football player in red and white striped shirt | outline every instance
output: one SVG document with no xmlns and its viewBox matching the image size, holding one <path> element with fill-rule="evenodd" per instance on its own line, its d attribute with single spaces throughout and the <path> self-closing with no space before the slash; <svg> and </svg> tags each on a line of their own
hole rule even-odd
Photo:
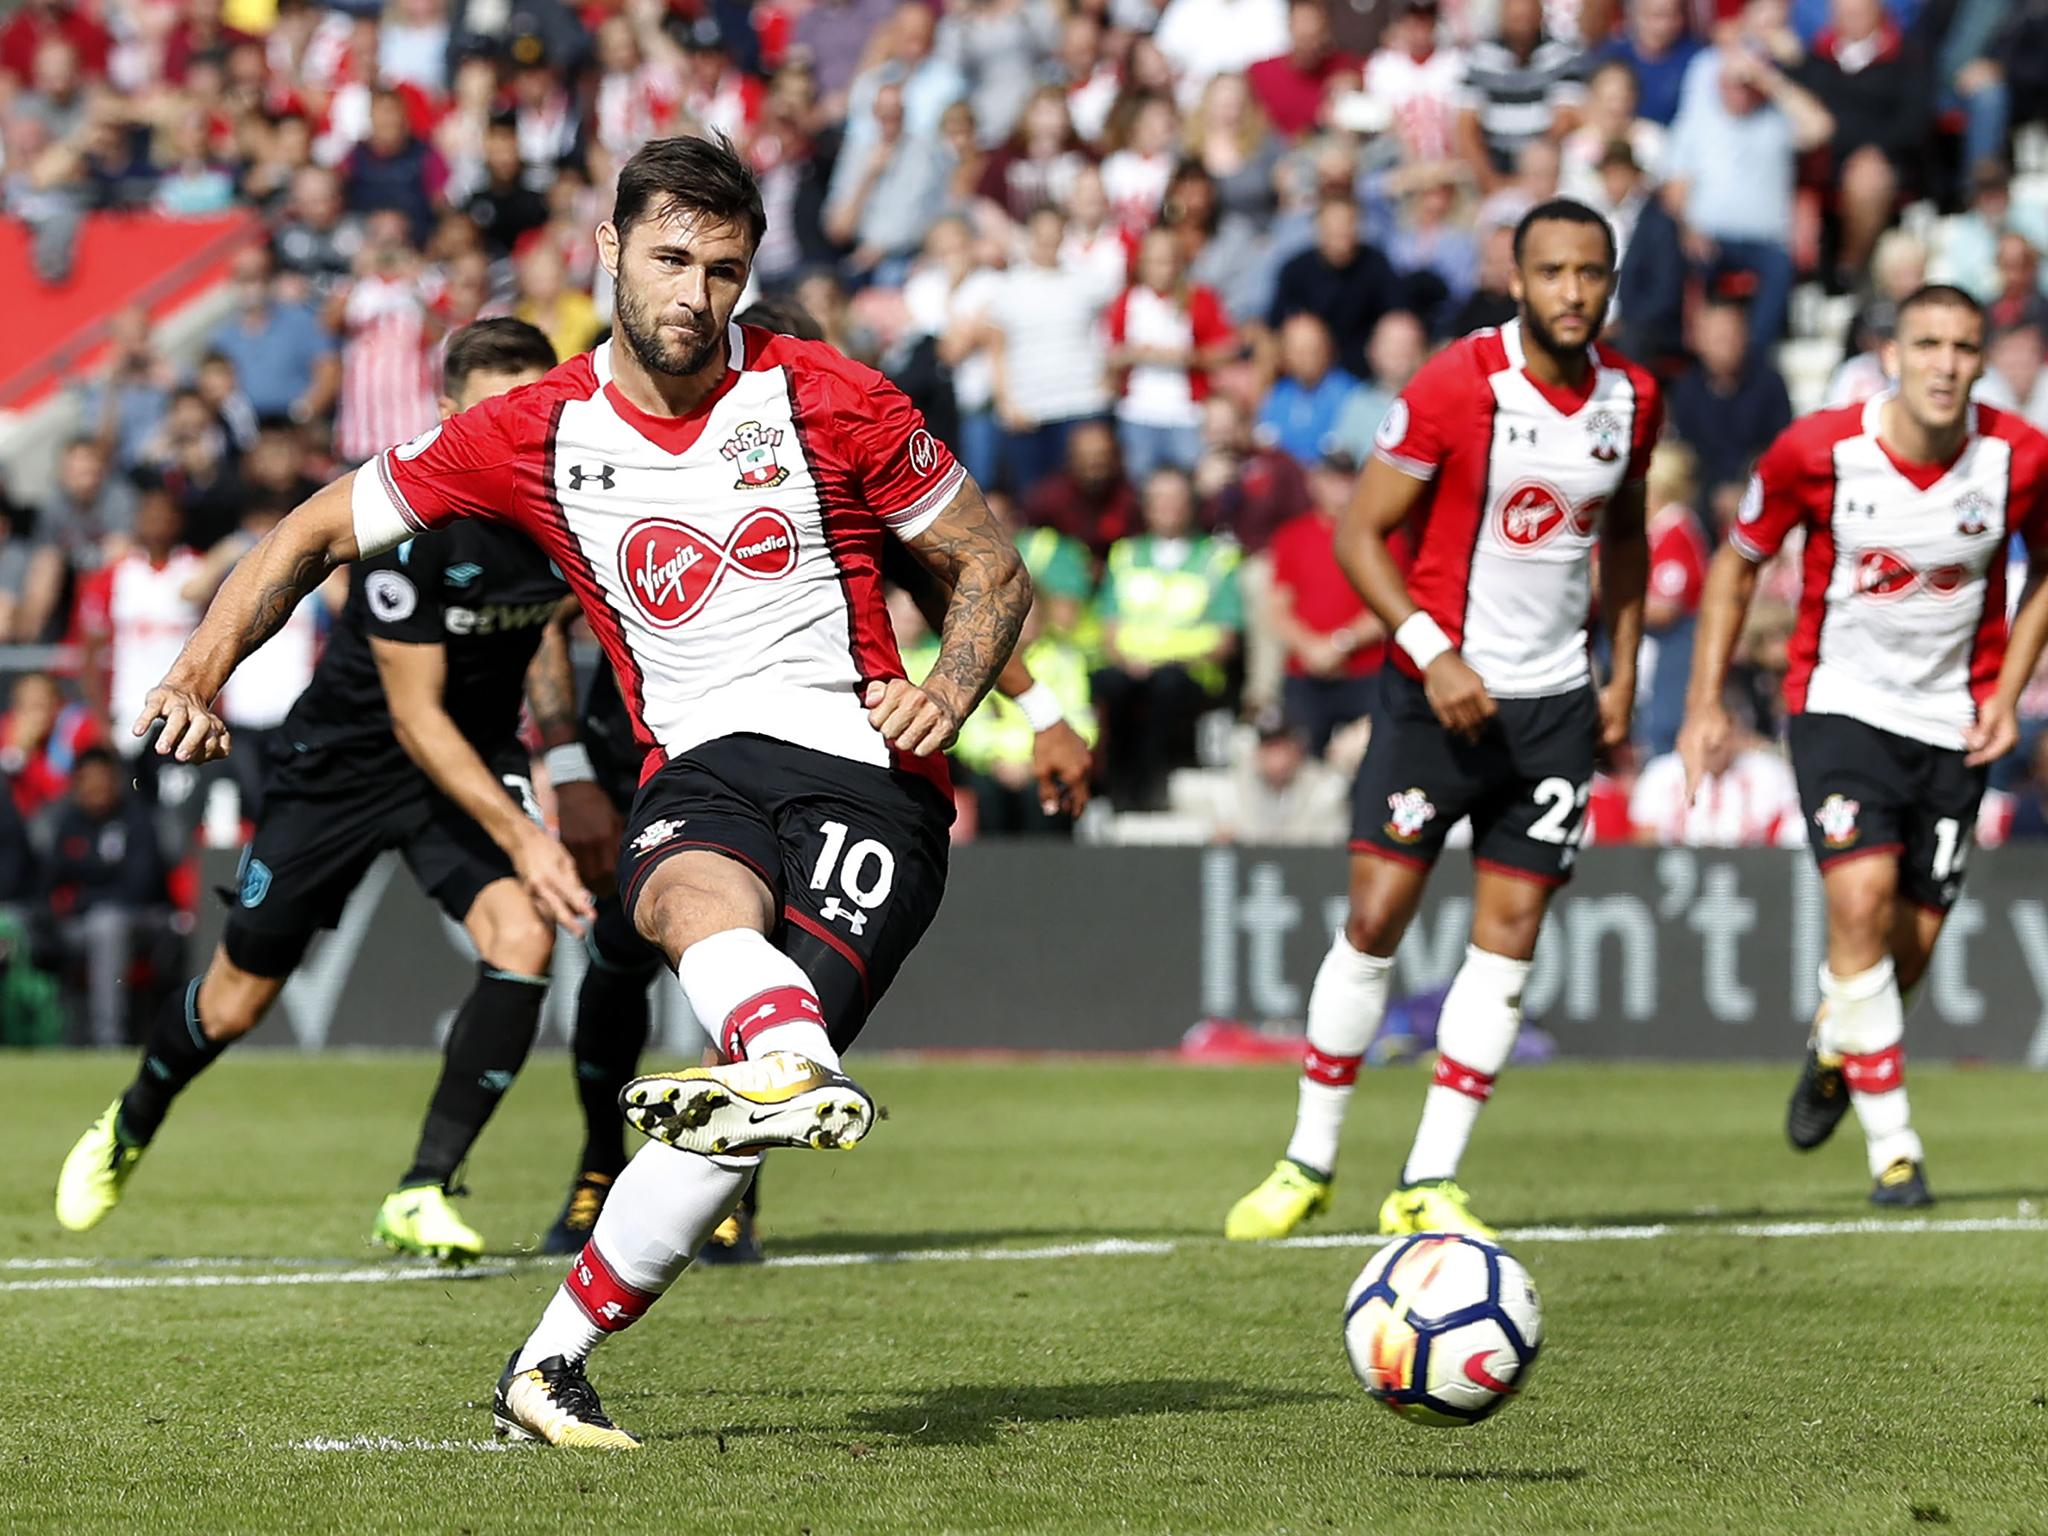
<svg viewBox="0 0 2048 1536">
<path fill-rule="evenodd" d="M 629 1448 L 638 1442 L 606 1418 L 583 1369 L 591 1348 L 647 1312 L 740 1199 L 766 1146 L 850 1146 L 875 1122 L 873 1100 L 839 1070 L 839 1057 L 933 919 L 944 886 L 951 804 L 942 752 L 1010 657 L 1031 599 L 1030 577 L 979 491 L 897 388 L 827 346 L 730 323 L 766 224 L 758 183 L 726 140 L 654 140 L 621 169 L 613 219 L 598 228 L 599 257 L 618 285 L 614 339 L 530 385 L 459 414 L 313 496 L 238 565 L 135 728 L 165 718 L 160 747 L 188 760 L 221 755 L 226 730 L 208 706 L 231 671 L 329 569 L 458 518 L 488 518 L 515 525 L 554 559 L 606 650 L 646 760 L 617 876 L 638 931 L 665 952 L 690 1003 L 732 1064 L 642 1078 L 625 1091 L 629 1118 L 653 1139 L 615 1180 L 589 1241 L 499 1382 L 494 1407 L 499 1432 L 564 1445 Z M 880 570 L 885 539 L 899 539 L 948 592 L 939 657 L 922 684 L 909 682 L 888 622 Z"/>
<path fill-rule="evenodd" d="M 1822 1143 L 1853 1104 L 1865 1131 L 1875 1204 L 1916 1207 L 1930 1202 L 1903 1079 L 1903 1015 L 1959 890 L 1989 765 L 2017 744 L 2017 701 L 2048 634 L 2048 439 L 2017 417 L 1970 401 L 1984 364 L 1986 318 L 1974 298 L 1937 284 L 1904 299 L 1883 362 L 1897 389 L 1796 421 L 1764 453 L 1703 596 L 1686 721 L 1678 745 L 1693 787 L 1732 730 L 1721 701 L 1726 669 L 1763 564 L 1797 528 L 1804 530 L 1803 585 L 1785 685 L 1791 756 L 1827 903 L 1828 953 L 1820 977 L 1822 1008 L 1788 1112 L 1788 1137 L 1802 1151 Z M 2033 555 L 2028 585 L 2008 629 L 2005 548 L 2017 533 Z"/>
<path fill-rule="evenodd" d="M 1364 1053 L 1384 1014 L 1396 953 L 1451 825 L 1470 815 L 1475 867 L 1471 944 L 1442 1006 L 1437 1070 L 1401 1180 L 1380 1208 L 1382 1232 L 1455 1231 L 1490 1237 L 1454 1178 L 1467 1141 L 1519 1031 L 1521 995 L 1549 899 L 1568 878 L 1583 829 L 1597 748 L 1628 741 L 1646 589 L 1645 475 L 1662 416 L 1656 383 L 1642 368 L 1596 342 L 1614 284 L 1612 231 L 1598 213 L 1559 200 L 1535 207 L 1515 230 L 1515 323 L 1471 334 L 1424 365 L 1390 408 L 1335 542 L 1338 560 L 1394 640 L 1371 743 L 1354 785 L 1349 914 L 1314 980 L 1294 1133 L 1273 1172 L 1229 1212 L 1225 1235 L 1238 1240 L 1278 1238 L 1327 1205 L 1342 1123 Z M 1604 686 L 1591 675 L 1587 634 L 1596 538 L 1614 666 Z M 1388 539 L 1404 522 L 1415 553 L 1405 575 L 1389 553 Z"/>
</svg>

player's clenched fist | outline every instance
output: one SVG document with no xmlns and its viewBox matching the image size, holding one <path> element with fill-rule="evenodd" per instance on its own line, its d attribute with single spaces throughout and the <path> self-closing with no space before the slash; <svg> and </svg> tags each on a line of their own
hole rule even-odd
<svg viewBox="0 0 2048 1536">
<path fill-rule="evenodd" d="M 870 723 L 893 748 L 918 756 L 939 752 L 951 745 L 962 722 L 949 708 L 926 691 L 902 678 L 868 683 L 863 695 Z"/>
<path fill-rule="evenodd" d="M 157 754 L 174 756 L 178 761 L 198 764 L 225 758 L 231 749 L 230 729 L 200 698 L 186 690 L 162 684 L 149 693 L 131 729 L 136 737 L 145 737 L 156 720 L 163 720 L 163 728 L 153 747 Z"/>
<path fill-rule="evenodd" d="M 1431 662 L 1423 678 L 1426 697 L 1438 719 L 1445 728 L 1469 741 L 1476 740 L 1496 714 L 1497 706 L 1477 673 L 1454 651 L 1445 651 Z"/>
</svg>

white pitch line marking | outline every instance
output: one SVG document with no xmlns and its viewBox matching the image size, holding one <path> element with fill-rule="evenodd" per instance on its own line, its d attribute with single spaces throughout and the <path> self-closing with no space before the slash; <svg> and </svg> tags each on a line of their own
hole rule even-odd
<svg viewBox="0 0 2048 1536">
<path fill-rule="evenodd" d="M 1621 1226 L 1541 1226 L 1505 1230 L 1502 1241 L 1512 1244 L 1636 1242 L 1675 1238 L 1743 1238 L 1797 1240 L 1850 1236 L 2048 1234 L 2048 1218 L 1863 1218 L 1837 1222 L 1806 1221 L 1648 1224 Z M 0 1292 L 201 1289 L 314 1285 L 365 1285 L 412 1281 L 467 1281 L 525 1273 L 551 1261 L 520 1256 L 464 1268 L 392 1265 L 259 1272 L 68 1275 L 0 1282 Z M 782 1255 L 768 1259 L 763 1268 L 798 1269 L 955 1262 L 1026 1262 L 1088 1257 L 1160 1256 L 1221 1248 L 1221 1240 L 1196 1239 L 1144 1241 L 1113 1239 L 1018 1248 L 972 1247 Z M 1263 1246 L 1280 1249 L 1376 1248 L 1391 1239 L 1368 1233 L 1338 1233 L 1280 1240 Z M 184 1268 L 231 1263 L 223 1260 L 192 1259 L 171 1261 Z"/>
<path fill-rule="evenodd" d="M 377 1435 L 357 1435 L 345 1438 L 318 1436 L 288 1443 L 290 1449 L 318 1452 L 471 1452 L 502 1453 L 523 1448 L 509 1441 L 485 1440 L 432 1440 L 420 1438 L 399 1438 Z"/>
</svg>

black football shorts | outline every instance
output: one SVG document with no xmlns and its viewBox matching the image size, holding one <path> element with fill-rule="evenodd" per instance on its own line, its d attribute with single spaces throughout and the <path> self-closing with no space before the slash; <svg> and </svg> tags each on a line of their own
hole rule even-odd
<svg viewBox="0 0 2048 1536">
<path fill-rule="evenodd" d="M 1581 837 L 1599 735 L 1598 703 L 1591 685 L 1553 696 L 1496 699 L 1497 714 L 1476 742 L 1449 732 L 1436 717 L 1419 682 L 1389 666 L 1381 672 L 1381 692 L 1368 749 L 1354 781 L 1351 848 L 1422 868 L 1433 867 L 1451 827 L 1464 817 L 1472 818 L 1474 866 L 1556 887 L 1568 880 Z"/>
<path fill-rule="evenodd" d="M 624 906 L 630 913 L 649 874 L 669 857 L 692 850 L 714 851 L 751 869 L 769 887 L 780 915 L 770 940 L 803 968 L 818 993 L 834 1050 L 846 1050 L 937 913 L 946 880 L 952 807 L 933 785 L 913 775 L 750 734 L 735 734 L 705 743 L 674 758 L 643 784 L 627 822 L 617 879 Z"/>
</svg>

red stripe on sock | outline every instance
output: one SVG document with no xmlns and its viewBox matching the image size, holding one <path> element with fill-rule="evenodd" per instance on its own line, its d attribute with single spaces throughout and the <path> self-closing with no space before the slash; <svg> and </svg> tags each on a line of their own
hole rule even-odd
<svg viewBox="0 0 2048 1536">
<path fill-rule="evenodd" d="M 1495 1082 L 1494 1077 L 1463 1065 L 1447 1055 L 1440 1053 L 1434 1071 L 1433 1084 L 1464 1095 L 1482 1103 L 1489 1099 Z"/>
<path fill-rule="evenodd" d="M 599 1252 L 593 1240 L 586 1243 L 565 1277 L 564 1286 L 596 1327 L 608 1333 L 622 1330 L 642 1316 L 658 1297 L 654 1294 L 638 1290 L 621 1282 Z"/>
<path fill-rule="evenodd" d="M 1327 1086 L 1351 1086 L 1355 1083 L 1362 1061 L 1362 1055 L 1340 1056 L 1325 1054 L 1309 1043 L 1305 1048 L 1303 1062 L 1303 1076 L 1312 1081 Z"/>
<path fill-rule="evenodd" d="M 805 1022 L 823 1026 L 822 1008 L 816 996 L 806 988 L 793 984 L 768 989 L 751 997 L 739 1005 L 726 1017 L 721 1037 L 721 1046 L 728 1060 L 736 1061 L 745 1057 L 747 1044 L 759 1033 L 782 1024 Z"/>
<path fill-rule="evenodd" d="M 1879 1094 L 1903 1087 L 1904 1077 L 1903 1045 L 1896 1044 L 1881 1051 L 1865 1054 L 1844 1054 L 1842 1069 L 1844 1078 L 1853 1093 Z"/>
</svg>

